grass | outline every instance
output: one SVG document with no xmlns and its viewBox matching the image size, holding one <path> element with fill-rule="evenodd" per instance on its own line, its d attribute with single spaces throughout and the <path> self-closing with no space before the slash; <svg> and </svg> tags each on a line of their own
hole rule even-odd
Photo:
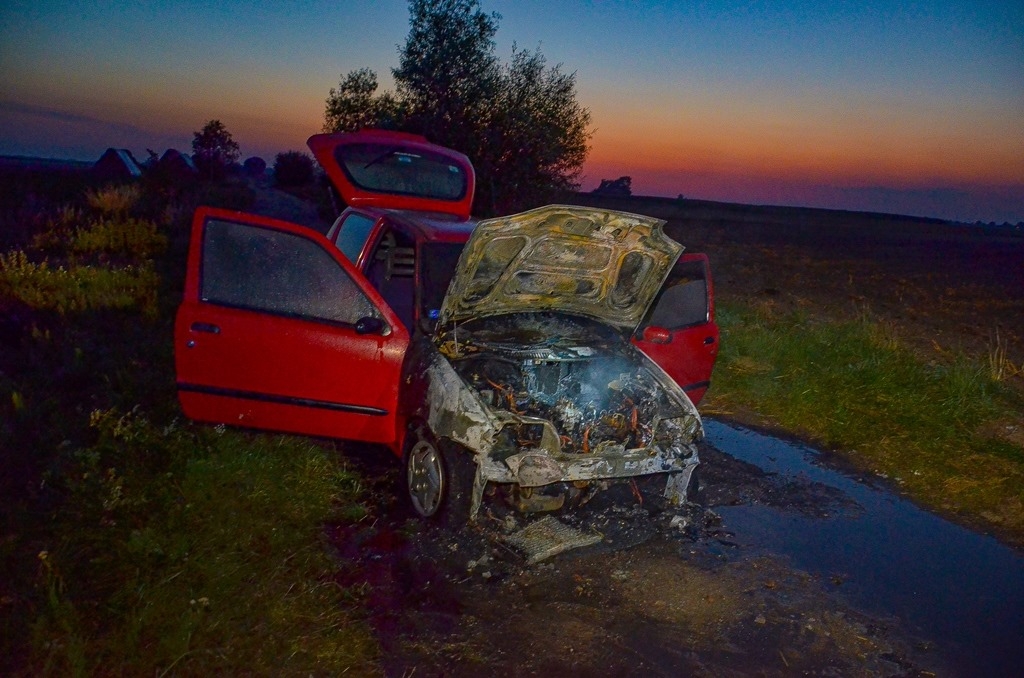
<svg viewBox="0 0 1024 678">
<path fill-rule="evenodd" d="M 754 307 L 732 304 L 720 307 L 719 320 L 723 334 L 713 389 L 704 405 L 710 413 L 756 412 L 765 422 L 813 440 L 839 452 L 864 469 L 893 479 L 915 498 L 930 506 L 961 514 L 996 529 L 1021 544 L 1024 540 L 1024 448 L 998 434 L 1009 426 L 1020 425 L 1024 401 L 1019 392 L 994 377 L 988 359 L 958 356 L 944 363 L 927 362 L 901 344 L 892 328 L 865 315 L 858 320 L 829 320 L 796 313 L 776 315 L 770 306 Z"/>
<path fill-rule="evenodd" d="M 6 467 L 0 485 L 6 508 L 0 519 L 0 674 L 25 675 L 379 674 L 377 645 L 366 621 L 360 591 L 343 589 L 334 580 L 336 567 L 324 538 L 324 524 L 363 516 L 360 479 L 342 467 L 333 449 L 300 438 L 239 432 L 183 422 L 175 398 L 171 344 L 174 309 L 180 296 L 191 213 L 179 196 L 168 203 L 142 189 L 100 189 L 89 194 L 81 207 L 50 208 L 55 217 L 26 231 L 19 246 L 0 254 L 0 307 L 12 310 L 0 327 L 0 439 Z M 249 193 L 229 185 L 199 187 L 204 203 L 237 206 L 250 198 Z"/>
<path fill-rule="evenodd" d="M 105 673 L 198 675 L 253 672 L 289 675 L 373 671 L 377 651 L 374 639 L 343 591 L 332 580 L 333 564 L 321 537 L 323 521 L 360 499 L 358 479 L 341 469 L 333 455 L 307 440 L 188 426 L 155 427 L 141 412 L 93 411 L 96 444 L 75 454 L 59 477 L 49 477 L 68 495 L 61 511 L 54 514 L 53 540 L 37 555 L 45 602 L 33 625 L 32 673 L 48 675 L 88 675 Z"/>
<path fill-rule="evenodd" d="M 54 310 L 62 315 L 94 309 L 124 309 L 139 308 L 145 316 L 153 317 L 157 313 L 156 296 L 158 280 L 150 265 L 129 265 L 121 267 L 69 264 L 52 265 L 47 259 L 37 262 L 31 261 L 24 251 L 13 250 L 5 254 L 0 253 L 0 295 L 15 299 L 36 310 Z"/>
</svg>

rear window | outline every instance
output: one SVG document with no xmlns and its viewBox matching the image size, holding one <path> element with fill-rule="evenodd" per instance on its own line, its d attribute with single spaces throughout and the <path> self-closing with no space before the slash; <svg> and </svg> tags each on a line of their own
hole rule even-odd
<svg viewBox="0 0 1024 678">
<path fill-rule="evenodd" d="M 349 180 L 358 188 L 373 192 L 452 201 L 461 200 L 466 194 L 468 183 L 466 172 L 462 167 L 443 155 L 427 151 L 414 150 L 403 146 L 373 143 L 339 145 L 335 151 L 336 159 Z"/>
</svg>

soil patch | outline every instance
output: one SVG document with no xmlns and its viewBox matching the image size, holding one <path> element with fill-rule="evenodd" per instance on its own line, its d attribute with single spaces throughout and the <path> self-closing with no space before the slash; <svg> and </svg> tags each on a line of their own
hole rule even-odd
<svg viewBox="0 0 1024 678">
<path fill-rule="evenodd" d="M 698 503 L 677 510 L 661 506 L 645 486 L 641 505 L 630 490 L 611 491 L 559 520 L 604 535 L 601 544 L 569 552 L 530 567 L 502 538 L 534 518 L 508 513 L 492 503 L 478 522 L 454 534 L 409 516 L 394 496 L 398 472 L 385 453 L 362 448 L 353 454 L 381 503 L 359 524 L 331 527 L 328 532 L 342 562 L 339 579 L 363 592 L 383 649 L 386 673 L 393 676 L 548 675 L 555 673 L 586 676 L 666 675 L 926 675 L 942 667 L 928 644 L 893 620 L 856 611 L 834 596 L 842 580 L 824 580 L 799 571 L 772 557 L 747 557 L 721 526 L 714 507 L 744 502 L 770 502 L 807 515 L 852 509 L 826 488 L 812 483 L 784 482 L 709 448 L 702 451 L 709 473 Z"/>
</svg>

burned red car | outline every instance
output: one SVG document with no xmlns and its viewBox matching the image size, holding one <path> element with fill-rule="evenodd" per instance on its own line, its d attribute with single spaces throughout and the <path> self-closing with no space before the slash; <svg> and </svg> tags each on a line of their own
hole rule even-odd
<svg viewBox="0 0 1024 678">
<path fill-rule="evenodd" d="M 479 223 L 469 218 L 475 177 L 468 158 L 408 133 L 368 132 L 312 136 L 308 144 L 347 206 L 325 237 L 312 229 L 250 214 L 201 208 L 194 218 L 184 297 L 176 318 L 175 349 L 179 397 L 186 416 L 205 421 L 384 444 L 404 460 L 408 492 L 414 509 L 423 516 L 447 515 L 458 521 L 475 516 L 485 496 L 498 496 L 524 511 L 549 510 L 586 499 L 610 484 L 657 473 L 665 476 L 665 497 L 681 502 L 698 461 L 696 444 L 704 433 L 695 403 L 708 387 L 718 342 L 706 256 L 681 254 L 683 247 L 663 234 L 661 220 L 620 212 L 556 204 Z"/>
</svg>

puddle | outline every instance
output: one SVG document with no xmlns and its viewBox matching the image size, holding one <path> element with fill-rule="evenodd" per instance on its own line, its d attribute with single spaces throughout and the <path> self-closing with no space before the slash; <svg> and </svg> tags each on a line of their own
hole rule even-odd
<svg viewBox="0 0 1024 678">
<path fill-rule="evenodd" d="M 820 575 L 826 582 L 837 576 L 839 594 L 866 611 L 895 616 L 935 643 L 935 648 L 960 675 L 1018 675 L 1024 659 L 1024 556 L 991 538 L 954 525 L 886 491 L 873 488 L 839 472 L 816 465 L 816 450 L 710 420 L 705 421 L 708 442 L 720 451 L 778 476 L 779 482 L 817 483 L 840 491 L 859 507 L 814 516 L 759 504 L 715 507 L 736 542 L 752 552 L 764 551 L 788 557 L 795 567 Z"/>
</svg>

